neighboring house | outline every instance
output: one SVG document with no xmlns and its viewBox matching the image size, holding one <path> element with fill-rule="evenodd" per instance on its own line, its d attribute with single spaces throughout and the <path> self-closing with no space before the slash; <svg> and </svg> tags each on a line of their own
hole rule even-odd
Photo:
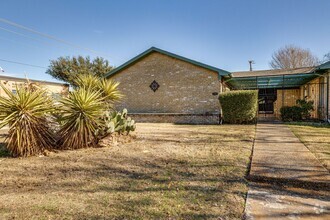
<svg viewBox="0 0 330 220">
<path fill-rule="evenodd" d="M 205 123 L 218 123 L 221 110 L 218 98 L 219 93 L 236 89 L 258 89 L 260 101 L 259 106 L 260 116 L 279 117 L 279 109 L 285 105 L 295 105 L 296 99 L 306 97 L 315 102 L 314 118 L 329 119 L 329 76 L 330 62 L 317 67 L 303 68 L 288 70 L 274 70 L 239 72 L 232 73 L 153 47 L 107 73 L 107 77 L 120 83 L 119 88 L 125 97 L 122 102 L 116 105 L 117 109 L 127 108 L 130 114 L 138 121 L 143 122 Z"/>
<path fill-rule="evenodd" d="M 36 80 L 31 80 L 29 79 L 30 82 L 35 84 L 46 90 L 47 93 L 55 98 L 68 93 L 69 91 L 69 85 L 67 84 L 44 81 Z M 27 81 L 27 79 L 8 76 L 0 75 L 0 83 L 4 85 L 8 89 L 12 92 L 15 93 L 17 92 L 17 88 L 26 85 Z M 6 96 L 5 92 L 0 86 L 0 96 Z"/>
</svg>

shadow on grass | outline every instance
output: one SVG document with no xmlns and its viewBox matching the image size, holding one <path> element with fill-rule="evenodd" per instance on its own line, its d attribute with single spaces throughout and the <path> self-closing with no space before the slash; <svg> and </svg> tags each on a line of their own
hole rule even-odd
<svg viewBox="0 0 330 220">
<path fill-rule="evenodd" d="M 5 157 L 10 157 L 10 153 L 9 152 L 6 148 L 5 146 L 7 145 L 4 143 L 4 140 L 6 136 L 4 133 L 0 133 L 0 158 Z"/>
<path fill-rule="evenodd" d="M 259 176 L 255 175 L 256 176 L 248 176 L 248 180 L 252 182 L 262 183 L 271 184 L 274 186 L 287 187 L 297 188 L 311 190 L 322 191 L 326 192 L 329 187 L 330 187 L 330 183 L 329 182 L 321 181 L 320 182 L 310 181 L 295 179 L 278 178 L 272 177 Z M 323 173 L 321 174 L 311 175 L 307 177 L 320 177 L 324 176 L 326 178 L 328 175 L 328 173 Z M 328 202 L 330 199 L 326 198 Z M 294 168 L 293 171 L 295 170 Z M 318 195 L 317 198 L 319 197 Z"/>
<path fill-rule="evenodd" d="M 330 208 L 329 203 L 329 194 L 327 189 L 308 190 L 304 187 L 290 187 L 290 185 L 282 184 L 270 183 L 272 184 L 266 182 L 262 184 L 253 182 L 254 183 L 250 183 L 250 188 L 253 189 L 249 194 L 249 199 L 254 200 L 254 202 L 267 203 L 268 201 L 272 202 L 272 198 L 280 198 L 276 200 L 276 206 L 280 207 L 282 206 L 288 208 L 282 208 L 282 211 L 277 212 L 275 211 L 266 212 L 255 214 L 254 218 L 267 219 L 269 218 L 274 219 L 286 219 L 291 218 L 298 219 L 302 218 L 307 219 L 311 218 L 324 219 L 328 219 L 329 212 Z M 293 212 L 292 208 L 290 211 L 290 206 L 294 206 L 297 212 Z M 315 199 L 316 201 L 312 201 Z"/>
<path fill-rule="evenodd" d="M 0 158 L 5 157 L 10 157 L 11 156 L 9 152 L 5 147 L 5 143 L 0 143 Z"/>
<path fill-rule="evenodd" d="M 91 196 L 96 194 L 99 199 L 90 198 L 91 206 L 98 211 L 75 213 L 75 219 L 240 219 L 239 202 L 234 198 L 245 198 L 245 189 L 237 187 L 245 185 L 246 181 L 242 175 L 244 167 L 240 168 L 239 174 L 233 168 L 238 167 L 235 163 L 227 161 L 215 161 L 201 164 L 186 160 L 173 158 L 152 160 L 141 158 L 137 156 L 131 156 L 118 158 L 114 156 L 110 158 L 103 158 L 96 161 L 92 158 L 88 158 L 83 162 L 83 166 L 76 167 L 75 163 L 66 164 L 70 161 L 65 161 L 66 166 L 61 168 L 49 168 L 48 172 L 55 174 L 47 176 L 48 181 L 39 184 L 35 182 L 27 182 L 26 185 L 37 185 L 35 192 L 67 192 Z M 317 193 L 300 189 L 306 189 L 305 185 L 292 185 L 286 183 L 282 184 L 261 185 L 258 190 L 274 190 L 275 195 L 292 194 L 304 198 L 313 198 L 322 201 L 329 201 L 329 197 L 326 196 L 327 188 L 319 188 Z M 298 213 L 296 217 L 321 217 L 326 215 L 305 212 Z M 257 194 L 251 196 L 257 200 L 264 201 L 264 197 Z M 20 192 L 30 192 L 29 187 L 20 189 Z M 62 158 L 54 158 L 53 162 L 57 162 Z M 36 176 L 36 179 L 42 179 L 42 176 Z M 293 189 L 287 186 L 293 186 L 299 189 Z M 310 204 L 299 204 L 303 206 L 310 206 Z M 281 220 L 282 216 L 275 216 Z M 73 213 L 64 213 L 70 216 Z M 60 214 L 60 208 L 56 214 Z M 223 212 L 217 212 L 220 208 Z M 234 213 L 232 209 L 238 209 Z M 79 177 L 77 180 L 72 177 Z M 178 208 L 180 204 L 183 208 Z M 215 204 L 222 205 L 219 207 Z"/>
<path fill-rule="evenodd" d="M 49 156 L 33 157 L 19 162 L 15 159 L 6 160 L 1 171 L 5 181 L 0 181 L 0 194 L 5 200 L 7 196 L 15 196 L 13 200 L 6 200 L 11 213 L 22 215 L 40 213 L 44 216 L 56 217 L 61 216 L 77 219 L 241 219 L 244 208 L 244 200 L 246 196 L 247 184 L 245 177 L 246 170 L 252 144 L 252 132 L 248 128 L 242 127 L 243 131 L 236 131 L 236 127 L 228 128 L 240 134 L 235 135 L 228 131 L 211 132 L 200 132 L 200 129 L 190 127 L 172 132 L 171 128 L 142 134 L 134 142 L 102 149 L 83 149 L 72 152 L 67 151 L 56 154 L 50 153 Z M 23 213 L 15 209 L 22 193 L 32 196 L 23 201 L 26 208 Z M 32 203 L 38 208 L 31 209 Z"/>
<path fill-rule="evenodd" d="M 207 161 L 201 162 L 187 159 L 165 158 L 151 159 L 133 155 L 127 156 L 117 156 L 113 155 L 109 157 L 100 158 L 86 157 L 78 164 L 70 159 L 64 160 L 60 157 L 46 158 L 41 158 L 43 166 L 36 167 L 28 165 L 27 170 L 32 168 L 34 178 L 24 178 L 30 174 L 16 173 L 19 178 L 24 180 L 24 187 L 19 189 L 19 193 L 40 193 L 49 195 L 59 193 L 64 195 L 67 191 L 74 195 L 71 199 L 79 195 L 88 195 L 85 203 L 97 211 L 92 213 L 88 211 L 74 214 L 75 219 L 223 219 L 240 219 L 242 212 L 242 202 L 246 195 L 246 188 L 247 182 L 244 177 L 245 164 L 238 161 Z M 0 182 L 0 188 L 6 186 L 6 193 L 17 193 L 17 183 L 9 181 L 5 184 Z M 62 164 L 62 167 L 48 167 L 48 161 L 54 164 Z M 62 215 L 58 208 L 55 214 Z M 64 213 L 68 216 L 74 215 L 71 213 Z M 51 212 L 45 209 L 46 214 Z M 237 198 L 240 204 L 237 205 Z M 44 168 L 47 167 L 46 174 Z"/>
</svg>

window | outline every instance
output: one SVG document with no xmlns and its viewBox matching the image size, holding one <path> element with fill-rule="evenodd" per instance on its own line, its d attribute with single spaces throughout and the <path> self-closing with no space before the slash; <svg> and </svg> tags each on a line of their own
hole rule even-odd
<svg viewBox="0 0 330 220">
<path fill-rule="evenodd" d="M 17 93 L 16 89 L 13 89 L 12 92 L 13 94 L 17 94 Z"/>
<path fill-rule="evenodd" d="M 155 92 L 156 92 L 156 91 L 160 86 L 155 80 L 148 86 Z"/>
</svg>

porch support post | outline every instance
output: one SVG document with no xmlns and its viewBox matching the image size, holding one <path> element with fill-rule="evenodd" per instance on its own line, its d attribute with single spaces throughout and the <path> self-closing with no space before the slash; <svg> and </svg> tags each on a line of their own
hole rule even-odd
<svg viewBox="0 0 330 220">
<path fill-rule="evenodd" d="M 223 78 L 224 77 L 220 76 L 220 86 L 219 91 L 220 89 L 219 93 L 222 93 L 223 91 Z"/>
<path fill-rule="evenodd" d="M 259 99 L 259 95 L 258 82 L 258 76 L 256 76 L 256 87 L 258 94 L 258 101 Z M 257 108 L 258 106 L 257 113 L 257 119 L 258 121 L 259 113 L 259 100 L 258 103 Z"/>
<path fill-rule="evenodd" d="M 218 76 L 220 77 L 219 80 L 219 92 L 218 97 L 219 99 L 219 95 L 223 92 L 223 88 L 224 78 L 222 76 Z M 222 108 L 220 103 L 220 105 L 218 119 L 218 124 L 222 124 Z"/>
<path fill-rule="evenodd" d="M 330 72 L 328 69 L 327 76 L 327 91 L 326 95 L 327 93 L 327 99 L 326 97 L 327 101 L 326 104 L 327 102 L 327 108 L 326 106 L 327 114 L 326 112 L 327 117 L 327 121 L 329 121 L 329 89 L 330 91 L 329 84 L 330 76 Z"/>
<path fill-rule="evenodd" d="M 256 87 L 258 91 L 258 76 L 256 76 Z"/>
<path fill-rule="evenodd" d="M 284 105 L 284 85 L 285 75 L 283 75 L 282 78 L 282 108 Z"/>
</svg>

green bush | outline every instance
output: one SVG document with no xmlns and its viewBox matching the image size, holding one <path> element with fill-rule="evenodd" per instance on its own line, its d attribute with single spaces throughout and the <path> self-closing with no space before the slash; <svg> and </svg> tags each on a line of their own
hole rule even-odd
<svg viewBox="0 0 330 220">
<path fill-rule="evenodd" d="M 233 123 L 238 124 L 255 122 L 258 108 L 258 91 L 254 90 L 239 90 L 237 91 L 230 91 L 219 95 L 219 99 L 222 110 L 224 122 L 229 123 Z"/>
<path fill-rule="evenodd" d="M 305 99 L 298 99 L 296 102 L 299 107 L 300 107 L 302 112 L 301 115 L 302 113 L 302 118 L 305 119 L 310 119 L 311 115 L 311 111 L 315 110 L 314 109 L 314 102 L 312 101 L 308 101 Z"/>
<path fill-rule="evenodd" d="M 287 106 L 283 106 L 280 110 L 281 116 L 282 121 L 297 121 L 302 120 L 302 111 L 301 107 L 297 106 L 290 106 L 292 107 Z"/>
<path fill-rule="evenodd" d="M 289 107 L 290 106 L 284 106 L 280 109 L 281 117 L 282 121 L 300 121 L 304 119 L 310 119 L 312 109 L 313 111 L 314 109 L 313 104 L 315 103 L 312 101 L 308 101 L 304 99 L 299 99 L 297 100 L 296 101 L 297 104 L 298 105 Z"/>
</svg>

